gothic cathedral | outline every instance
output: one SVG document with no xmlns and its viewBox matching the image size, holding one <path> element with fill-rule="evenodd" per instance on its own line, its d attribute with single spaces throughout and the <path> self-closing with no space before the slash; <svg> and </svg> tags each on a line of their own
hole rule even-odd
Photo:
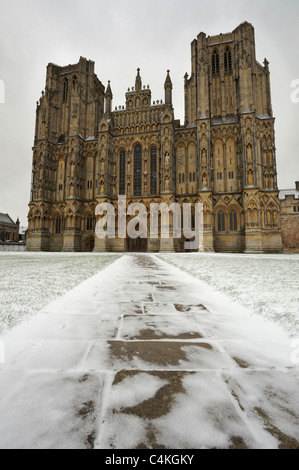
<svg viewBox="0 0 299 470">
<path fill-rule="evenodd" d="M 117 211 L 118 195 L 126 195 L 128 205 L 134 202 L 142 202 L 148 209 L 151 203 L 202 203 L 204 208 L 204 247 L 206 251 L 250 253 L 281 252 L 280 207 L 278 196 L 274 125 L 275 120 L 272 113 L 269 64 L 265 59 L 263 66 L 256 60 L 254 27 L 245 21 L 231 33 L 211 37 L 201 32 L 191 45 L 192 76 L 185 75 L 185 121 L 183 125 L 175 119 L 172 98 L 173 84 L 168 70 L 165 82 L 165 101 L 152 102 L 150 87 L 142 85 L 139 68 L 134 86 L 126 92 L 125 106 L 112 110 L 112 90 L 109 82 L 106 90 L 94 72 L 94 63 L 81 57 L 78 64 L 62 67 L 52 64 L 48 65 L 45 91 L 37 104 L 35 136 L 33 151 L 32 181 L 27 246 L 28 251 L 116 251 L 149 251 L 184 251 L 184 239 L 149 239 L 145 240 L 113 239 L 100 240 L 95 235 L 95 207 L 102 202 L 112 203 Z"/>
</svg>

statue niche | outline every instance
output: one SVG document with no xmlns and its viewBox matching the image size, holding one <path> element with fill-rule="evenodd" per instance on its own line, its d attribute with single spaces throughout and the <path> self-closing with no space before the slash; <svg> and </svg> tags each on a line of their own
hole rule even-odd
<svg viewBox="0 0 299 470">
<path fill-rule="evenodd" d="M 169 191 L 170 187 L 169 177 L 170 176 L 166 175 L 165 180 L 165 186 L 164 184 L 165 188 L 165 191 Z"/>
<path fill-rule="evenodd" d="M 248 184 L 249 186 L 253 186 L 253 172 L 254 171 L 250 170 L 248 172 Z"/>
<path fill-rule="evenodd" d="M 203 149 L 202 154 L 202 166 L 206 166 L 207 164 L 207 160 L 206 151 L 207 150 Z"/>
<path fill-rule="evenodd" d="M 170 167 L 170 159 L 169 154 L 170 153 L 166 152 L 164 162 L 164 167 L 166 171 L 168 171 Z"/>
</svg>

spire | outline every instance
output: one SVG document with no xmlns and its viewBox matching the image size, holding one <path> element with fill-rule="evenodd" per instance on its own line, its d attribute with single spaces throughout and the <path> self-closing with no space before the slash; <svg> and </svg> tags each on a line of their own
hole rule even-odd
<svg viewBox="0 0 299 470">
<path fill-rule="evenodd" d="M 264 68 L 267 74 L 268 72 L 269 74 L 269 62 L 265 57 L 264 62 Z"/>
<path fill-rule="evenodd" d="M 105 95 L 106 103 L 106 113 L 111 113 L 112 103 L 113 96 L 110 84 L 110 81 L 108 81 L 108 84 Z"/>
<path fill-rule="evenodd" d="M 173 87 L 172 82 L 170 76 L 170 70 L 167 70 L 167 75 L 164 86 L 166 89 L 166 87 L 170 87 L 172 89 Z"/>
<path fill-rule="evenodd" d="M 140 70 L 138 67 L 137 72 L 137 74 L 135 84 L 135 91 L 139 92 L 142 88 L 142 83 L 140 74 Z"/>
<path fill-rule="evenodd" d="M 164 86 L 165 90 L 165 104 L 168 105 L 172 106 L 172 93 L 173 85 L 170 76 L 170 72 L 171 71 L 167 70 L 167 75 Z"/>
<path fill-rule="evenodd" d="M 110 84 L 111 83 L 109 79 L 108 84 L 108 86 L 107 87 L 105 96 L 107 97 L 107 95 L 110 95 L 112 99 L 113 97 L 113 96 Z"/>
</svg>

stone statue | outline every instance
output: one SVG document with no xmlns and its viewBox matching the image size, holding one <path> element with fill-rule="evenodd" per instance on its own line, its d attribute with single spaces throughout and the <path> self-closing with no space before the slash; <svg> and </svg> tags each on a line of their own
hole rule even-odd
<svg viewBox="0 0 299 470">
<path fill-rule="evenodd" d="M 104 181 L 101 181 L 100 186 L 100 194 L 103 195 L 104 193 Z"/>
<path fill-rule="evenodd" d="M 170 166 L 170 158 L 168 152 L 166 152 L 164 163 L 165 170 L 168 170 Z"/>
<path fill-rule="evenodd" d="M 169 181 L 169 177 L 167 175 L 165 178 L 165 191 L 169 191 L 170 187 Z"/>
<path fill-rule="evenodd" d="M 248 184 L 249 186 L 253 186 L 253 174 L 252 170 L 249 170 L 248 175 Z"/>
</svg>

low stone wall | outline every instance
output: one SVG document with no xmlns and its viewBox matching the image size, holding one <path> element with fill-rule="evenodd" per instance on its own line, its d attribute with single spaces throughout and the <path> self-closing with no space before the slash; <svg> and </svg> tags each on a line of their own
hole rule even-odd
<svg viewBox="0 0 299 470">
<path fill-rule="evenodd" d="M 18 244 L 0 244 L 0 252 L 25 252 L 26 248 L 26 245 Z"/>
<path fill-rule="evenodd" d="M 299 253 L 299 214 L 295 213 L 293 214 L 281 214 L 281 219 L 282 237 L 283 245 L 285 252 L 295 253 Z"/>
</svg>

